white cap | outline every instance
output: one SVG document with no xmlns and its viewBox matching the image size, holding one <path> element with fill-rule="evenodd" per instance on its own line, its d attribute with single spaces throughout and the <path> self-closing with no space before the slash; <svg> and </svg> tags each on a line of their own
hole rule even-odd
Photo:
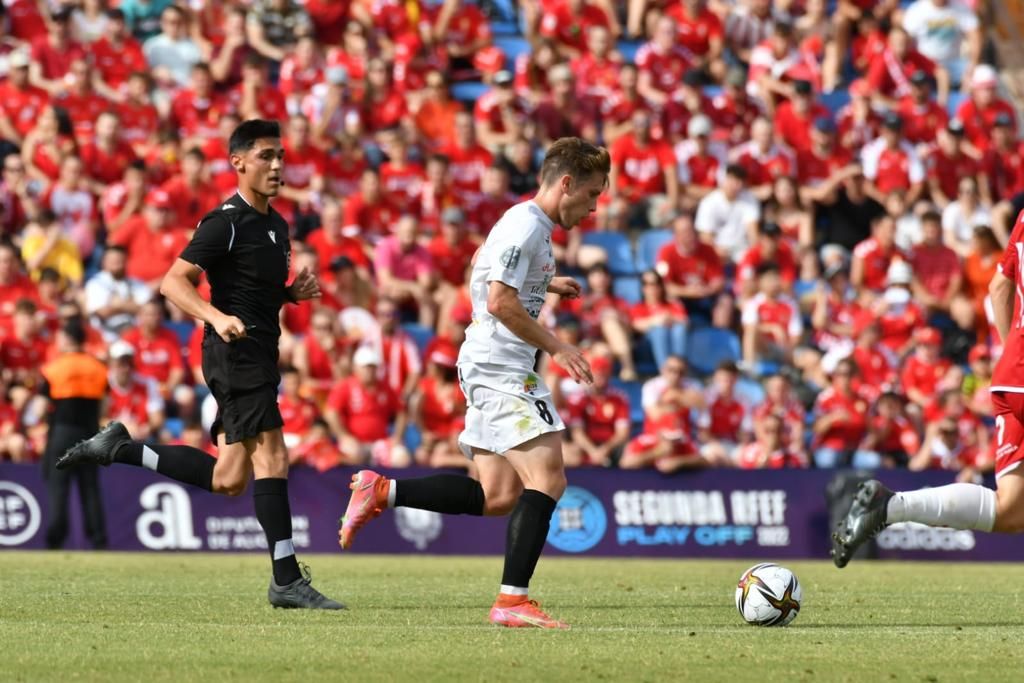
<svg viewBox="0 0 1024 683">
<path fill-rule="evenodd" d="M 711 134 L 712 130 L 712 123 L 709 117 L 700 113 L 689 120 L 687 131 L 689 137 L 706 136 Z"/>
<path fill-rule="evenodd" d="M 371 366 L 375 365 L 379 366 L 381 362 L 380 356 L 376 349 L 368 346 L 361 346 L 356 351 L 353 357 L 353 362 L 356 367 Z"/>
<path fill-rule="evenodd" d="M 134 347 L 128 342 L 118 339 L 110 345 L 108 354 L 111 359 L 128 358 L 134 357 L 135 351 Z"/>
<path fill-rule="evenodd" d="M 913 273 L 910 265 L 902 260 L 894 260 L 890 265 L 887 272 L 887 285 L 910 285 L 913 279 Z"/>
<path fill-rule="evenodd" d="M 981 88 L 996 87 L 998 80 L 998 76 L 996 70 L 991 66 L 987 64 L 982 64 L 975 67 L 972 73 L 971 80 L 971 88 Z"/>
</svg>

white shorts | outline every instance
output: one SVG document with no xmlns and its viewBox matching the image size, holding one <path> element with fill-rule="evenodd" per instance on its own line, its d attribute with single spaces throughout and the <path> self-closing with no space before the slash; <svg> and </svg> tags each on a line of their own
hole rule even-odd
<svg viewBox="0 0 1024 683">
<path fill-rule="evenodd" d="M 500 455 L 540 435 L 564 430 L 565 426 L 553 404 L 550 390 L 537 372 L 497 365 L 476 363 L 460 363 L 458 367 L 460 386 L 467 400 L 465 427 L 459 438 L 459 446 L 468 458 L 472 458 L 472 448 L 477 448 Z"/>
</svg>

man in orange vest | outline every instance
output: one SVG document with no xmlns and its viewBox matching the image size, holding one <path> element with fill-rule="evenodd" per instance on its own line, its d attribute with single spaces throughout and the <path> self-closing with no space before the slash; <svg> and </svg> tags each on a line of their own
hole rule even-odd
<svg viewBox="0 0 1024 683">
<path fill-rule="evenodd" d="M 58 458 L 75 443 L 88 438 L 98 430 L 102 402 L 107 390 L 107 368 L 102 362 L 83 351 L 86 335 L 83 321 L 79 318 L 71 318 L 64 323 L 57 337 L 59 356 L 42 367 L 43 383 L 42 392 L 51 402 L 48 439 L 43 459 L 44 475 L 47 481 L 49 505 L 49 519 L 46 531 L 46 547 L 53 549 L 62 547 L 68 532 L 68 499 L 72 480 L 77 480 L 82 507 L 86 534 L 95 549 L 106 548 L 107 538 L 99 482 L 97 465 L 89 464 L 73 469 L 58 470 L 55 466 Z"/>
</svg>

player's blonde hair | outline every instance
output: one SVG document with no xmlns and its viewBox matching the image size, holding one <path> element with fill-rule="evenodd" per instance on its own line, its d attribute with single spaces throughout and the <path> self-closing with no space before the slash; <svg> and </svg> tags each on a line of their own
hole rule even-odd
<svg viewBox="0 0 1024 683">
<path fill-rule="evenodd" d="M 588 178 L 595 173 L 607 176 L 610 172 L 610 156 L 607 149 L 592 144 L 577 137 L 566 137 L 556 140 L 547 151 L 540 172 L 540 182 L 545 185 L 557 182 L 560 177 L 568 174 L 574 181 Z"/>
</svg>

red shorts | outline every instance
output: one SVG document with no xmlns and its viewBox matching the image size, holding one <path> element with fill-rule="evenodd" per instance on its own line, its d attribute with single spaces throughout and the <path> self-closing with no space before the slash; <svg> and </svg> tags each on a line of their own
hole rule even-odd
<svg viewBox="0 0 1024 683">
<path fill-rule="evenodd" d="M 997 479 L 1003 475 L 1017 468 L 1024 460 L 1024 400 L 1024 393 L 992 392 L 992 400 L 995 417 L 995 471 Z"/>
</svg>

